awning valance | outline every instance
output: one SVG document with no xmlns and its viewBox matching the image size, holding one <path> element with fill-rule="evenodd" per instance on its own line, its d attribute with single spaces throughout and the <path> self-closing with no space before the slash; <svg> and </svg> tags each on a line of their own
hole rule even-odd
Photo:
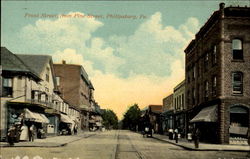
<svg viewBox="0 0 250 159">
<path fill-rule="evenodd" d="M 42 123 L 49 123 L 49 119 L 43 114 L 38 113 L 30 111 L 30 110 L 26 108 L 24 111 L 25 113 L 25 120 L 26 120 Z"/>
<path fill-rule="evenodd" d="M 72 124 L 75 122 L 68 116 L 64 114 L 60 114 L 61 116 L 61 122 Z"/>
<path fill-rule="evenodd" d="M 217 105 L 212 105 L 214 106 L 211 106 L 204 108 L 190 121 L 191 123 L 198 122 L 216 122 L 217 120 Z"/>
</svg>

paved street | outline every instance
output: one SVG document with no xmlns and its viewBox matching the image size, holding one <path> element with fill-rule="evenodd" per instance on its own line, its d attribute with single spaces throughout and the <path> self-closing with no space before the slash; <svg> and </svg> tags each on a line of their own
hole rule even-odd
<svg viewBox="0 0 250 159">
<path fill-rule="evenodd" d="M 64 146 L 58 147 L 5 147 L 1 148 L 1 154 L 3 159 L 34 159 L 32 158 L 41 159 L 78 159 L 76 158 L 83 159 L 143 159 L 185 159 L 189 158 L 194 159 L 234 159 L 246 159 L 250 155 L 246 152 L 237 152 L 215 151 L 189 151 L 175 145 L 166 143 L 152 138 L 143 138 L 142 135 L 128 131 L 118 130 L 120 131 L 109 131 L 96 134 L 70 143 Z"/>
</svg>

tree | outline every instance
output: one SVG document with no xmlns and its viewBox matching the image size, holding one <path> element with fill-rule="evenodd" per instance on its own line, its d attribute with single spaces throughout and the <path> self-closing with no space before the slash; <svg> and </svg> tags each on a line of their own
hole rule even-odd
<svg viewBox="0 0 250 159">
<path fill-rule="evenodd" d="M 141 113 L 140 109 L 138 105 L 139 104 L 134 104 L 133 106 L 132 104 L 124 115 L 124 117 L 122 121 L 122 127 L 123 129 L 127 129 L 135 131 L 137 130 L 139 124 Z"/>
<path fill-rule="evenodd" d="M 103 110 L 102 116 L 103 120 L 103 125 L 104 125 L 106 129 L 113 129 L 111 128 L 116 129 L 118 128 L 118 118 L 116 114 L 111 110 L 110 109 L 107 109 Z"/>
</svg>

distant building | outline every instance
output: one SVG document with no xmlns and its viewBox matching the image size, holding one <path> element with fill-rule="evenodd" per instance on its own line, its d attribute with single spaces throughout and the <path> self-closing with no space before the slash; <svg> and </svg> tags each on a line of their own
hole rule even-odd
<svg viewBox="0 0 250 159">
<path fill-rule="evenodd" d="M 174 112 L 174 124 L 173 124 L 175 129 L 177 128 L 179 132 L 182 136 L 183 137 L 185 137 L 186 133 L 186 113 L 185 96 L 185 80 L 180 83 L 174 88 L 173 98 Z"/>
<path fill-rule="evenodd" d="M 190 124 L 190 127 L 195 126 L 201 130 L 201 141 L 215 142 L 223 144 L 227 144 L 237 139 L 246 140 L 248 130 L 250 126 L 250 81 L 250 15 L 250 7 L 224 7 L 225 3 L 221 3 L 219 10 L 215 11 L 185 50 L 186 60 L 186 105 L 189 110 L 188 113 L 188 120 Z"/>
<path fill-rule="evenodd" d="M 173 94 L 172 94 L 168 96 L 163 99 L 163 111 L 161 115 L 162 126 L 163 134 L 167 134 L 169 129 L 173 129 L 173 122 L 174 124 L 173 119 L 174 110 L 173 99 Z"/>
<path fill-rule="evenodd" d="M 142 110 L 142 118 L 145 120 L 150 120 L 148 121 L 144 121 L 142 122 L 150 123 L 155 133 L 162 133 L 161 115 L 162 111 L 162 105 L 150 105 L 146 107 Z"/>
<path fill-rule="evenodd" d="M 59 91 L 61 92 L 61 96 L 72 106 L 77 110 L 79 110 L 79 111 L 81 115 L 81 129 L 89 129 L 89 124 L 90 112 L 94 111 L 94 99 L 93 94 L 94 88 L 90 80 L 89 79 L 87 74 L 83 67 L 84 66 L 72 64 L 66 64 L 66 60 L 65 62 L 64 60 L 62 64 L 54 64 L 55 73 Z"/>
</svg>

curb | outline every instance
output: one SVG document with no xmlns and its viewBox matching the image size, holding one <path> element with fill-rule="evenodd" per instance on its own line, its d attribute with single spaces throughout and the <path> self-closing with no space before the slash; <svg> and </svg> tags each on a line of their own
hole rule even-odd
<svg viewBox="0 0 250 159">
<path fill-rule="evenodd" d="M 153 138 L 160 141 L 169 143 L 174 145 L 177 146 L 181 147 L 187 150 L 196 151 L 224 151 L 239 152 L 250 152 L 250 150 L 239 150 L 231 149 L 233 150 L 225 149 L 201 149 L 197 148 L 199 149 L 193 148 L 192 148 L 178 144 L 171 142 L 168 141 L 163 139 L 158 138 L 153 136 L 152 138 Z"/>
<path fill-rule="evenodd" d="M 43 146 L 29 145 L 25 145 L 21 146 L 23 145 L 17 146 L 3 145 L 0 146 L 0 148 L 9 148 L 24 147 L 37 147 L 44 148 L 57 147 L 61 147 L 65 146 L 70 143 L 72 143 L 76 141 L 78 141 L 84 138 L 88 138 L 97 134 L 91 134 L 83 137 L 81 137 L 80 138 L 67 142 L 69 143 L 56 144 L 52 146 L 46 146 L 48 145 Z"/>
</svg>

